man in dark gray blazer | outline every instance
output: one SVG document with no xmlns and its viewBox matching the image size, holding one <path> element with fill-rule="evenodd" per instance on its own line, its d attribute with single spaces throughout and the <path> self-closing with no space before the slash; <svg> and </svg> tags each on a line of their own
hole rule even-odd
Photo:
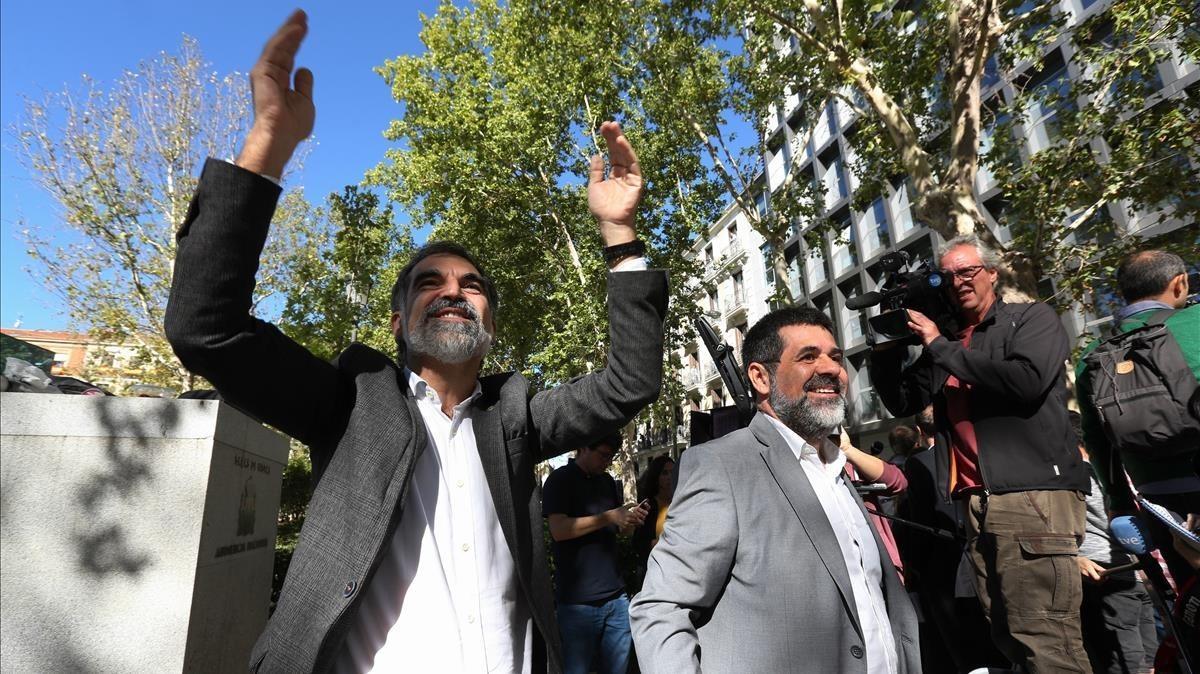
<svg viewBox="0 0 1200 674">
<path fill-rule="evenodd" d="M 623 426 L 658 395 L 661 383 L 662 321 L 666 303 L 666 275 L 646 268 L 633 223 L 642 182 L 636 156 L 616 123 L 601 126 L 611 155 L 607 177 L 602 157 L 592 159 L 588 193 L 612 272 L 608 280 L 611 352 L 605 369 L 531 396 L 523 376 L 512 372 L 480 378 L 480 365 L 492 341 L 497 297 L 491 280 L 471 254 L 455 244 L 437 243 L 423 248 L 402 271 L 393 290 L 392 329 L 405 356 L 402 363 L 364 346 L 352 345 L 332 364 L 320 360 L 269 324 L 251 317 L 254 274 L 280 190 L 276 181 L 297 145 L 313 127 L 312 74 L 304 68 L 293 73 L 294 57 L 307 30 L 306 17 L 297 11 L 270 40 L 251 73 L 256 120 L 236 164 L 209 160 L 179 237 L 175 273 L 166 319 L 167 335 L 184 365 L 213 382 L 226 400 L 310 446 L 317 485 L 279 603 L 251 658 L 255 671 L 560 671 L 560 659 L 534 466 L 548 456 L 586 444 Z"/>
<path fill-rule="evenodd" d="M 813 308 L 785 308 L 768 314 L 749 331 L 742 352 L 759 408 L 749 427 L 683 452 L 678 469 L 678 483 L 663 534 L 651 554 L 643 588 L 633 601 L 630 618 L 640 667 L 647 674 L 691 672 L 815 672 L 911 673 L 920 671 L 917 624 L 913 608 L 859 498 L 842 471 L 846 459 L 828 437 L 844 420 L 847 377 L 828 317 Z"/>
</svg>

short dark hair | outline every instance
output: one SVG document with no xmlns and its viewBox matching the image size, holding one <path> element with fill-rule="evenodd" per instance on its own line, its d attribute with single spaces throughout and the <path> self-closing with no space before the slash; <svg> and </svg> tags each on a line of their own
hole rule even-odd
<svg viewBox="0 0 1200 674">
<path fill-rule="evenodd" d="M 811 307 L 795 306 L 778 309 L 765 315 L 750 328 L 743 344 L 743 366 L 748 374 L 750 364 L 756 362 L 762 364 L 778 362 L 782 355 L 784 343 L 780 333 L 782 328 L 797 325 L 810 325 L 823 328 L 831 334 L 835 335 L 832 321 L 824 312 Z"/>
<path fill-rule="evenodd" d="M 587 449 L 595 450 L 602 446 L 608 447 L 615 453 L 619 451 L 623 445 L 623 436 L 619 433 L 611 433 L 595 440 L 587 445 Z"/>
<path fill-rule="evenodd" d="M 910 454 L 917 448 L 919 441 L 920 433 L 916 428 L 905 425 L 899 425 L 890 431 L 888 437 L 889 444 L 894 453 L 906 456 Z"/>
<path fill-rule="evenodd" d="M 1126 303 L 1133 303 L 1163 293 L 1174 278 L 1187 272 L 1183 259 L 1175 254 L 1159 250 L 1149 250 L 1135 253 L 1128 256 L 1122 261 L 1117 270 L 1117 282 L 1121 293 Z"/>
<path fill-rule="evenodd" d="M 401 269 L 392 288 L 390 305 L 392 312 L 401 312 L 405 307 L 408 287 L 413 269 L 424 259 L 437 255 L 451 255 L 464 259 L 475 267 L 481 277 L 489 306 L 494 315 L 498 307 L 499 297 L 493 281 L 475 257 L 464 246 L 452 241 L 433 241 L 427 243 L 416 251 L 406 265 Z"/>
</svg>

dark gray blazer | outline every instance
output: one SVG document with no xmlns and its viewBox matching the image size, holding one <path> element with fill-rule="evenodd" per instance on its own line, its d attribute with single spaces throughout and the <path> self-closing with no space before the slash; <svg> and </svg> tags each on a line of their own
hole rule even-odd
<svg viewBox="0 0 1200 674">
<path fill-rule="evenodd" d="M 837 539 L 799 461 L 773 425 L 760 412 L 748 427 L 683 452 L 678 469 L 678 481 L 663 534 L 651 554 L 643 589 L 633 600 L 630 614 L 637 655 L 642 671 L 648 674 L 715 673 L 867 672 L 865 646 L 848 574 Z M 875 534 L 883 575 L 883 588 L 901 674 L 921 672 L 916 614 L 884 547 Z"/>
<path fill-rule="evenodd" d="M 250 668 L 262 671 L 328 671 L 341 646 L 349 620 L 379 564 L 385 545 L 401 517 L 413 466 L 427 444 L 426 431 L 406 381 L 393 359 L 362 345 L 352 345 L 332 364 L 317 358 L 270 324 L 251 317 L 250 308 L 255 272 L 280 189 L 270 181 L 225 162 L 209 160 L 178 238 L 178 252 L 166 323 L 167 336 L 184 366 L 212 382 L 228 402 L 310 446 L 317 485 L 277 608 L 254 650 Z M 534 474 L 535 463 L 621 428 L 658 395 L 661 384 L 666 275 L 660 271 L 610 273 L 608 281 L 611 350 L 607 368 L 531 396 L 525 379 L 516 372 L 483 377 L 473 419 L 479 453 L 494 502 L 535 626 L 534 671 L 560 670 L 559 646 L 540 515 L 540 489 Z"/>
</svg>

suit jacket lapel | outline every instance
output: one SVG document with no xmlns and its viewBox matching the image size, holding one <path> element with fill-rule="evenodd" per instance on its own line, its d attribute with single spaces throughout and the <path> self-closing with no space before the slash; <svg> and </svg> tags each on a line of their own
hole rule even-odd
<svg viewBox="0 0 1200 674">
<path fill-rule="evenodd" d="M 839 591 L 854 628 L 861 638 L 862 634 L 850 581 L 840 546 L 823 508 L 800 463 L 786 442 L 761 412 L 752 420 L 750 428 L 763 446 L 760 452 L 776 482 L 781 489 Z"/>
<path fill-rule="evenodd" d="M 498 388 L 485 385 L 472 413 L 472 423 L 477 447 L 499 522 L 509 548 L 518 567 L 521 567 L 516 541 L 513 498 L 509 463 L 505 447 Z"/>
</svg>

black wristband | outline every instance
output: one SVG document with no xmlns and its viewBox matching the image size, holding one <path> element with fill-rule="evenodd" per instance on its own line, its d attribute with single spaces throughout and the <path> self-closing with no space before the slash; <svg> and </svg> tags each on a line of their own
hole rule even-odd
<svg viewBox="0 0 1200 674">
<path fill-rule="evenodd" d="M 639 239 L 628 242 L 606 247 L 602 251 L 602 256 L 607 264 L 611 264 L 625 257 L 632 256 L 644 256 L 646 249 L 645 243 Z"/>
</svg>

